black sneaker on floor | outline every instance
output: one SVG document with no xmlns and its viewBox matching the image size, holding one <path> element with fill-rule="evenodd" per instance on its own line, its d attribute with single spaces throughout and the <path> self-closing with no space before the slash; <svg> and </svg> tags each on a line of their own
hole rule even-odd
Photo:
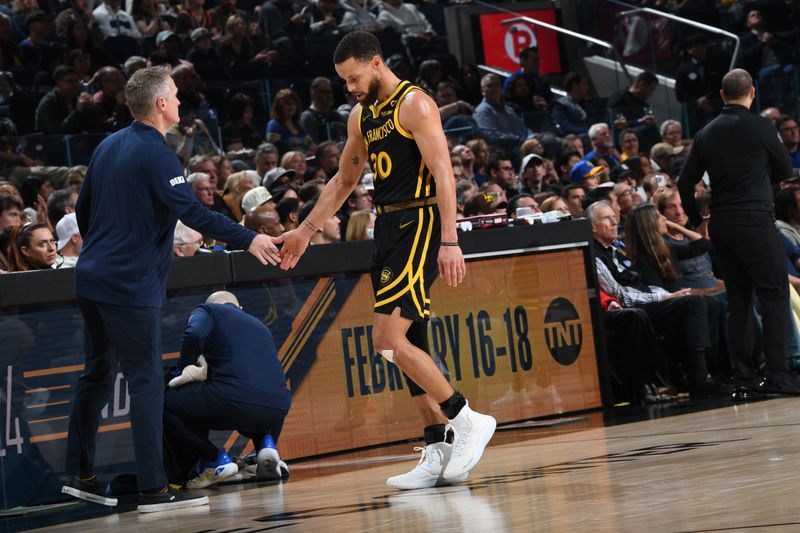
<svg viewBox="0 0 800 533">
<path fill-rule="evenodd" d="M 771 376 L 766 376 L 759 385 L 759 391 L 768 395 L 795 396 L 800 395 L 800 383 L 797 378 L 787 373 L 787 375 Z"/>
<path fill-rule="evenodd" d="M 169 485 L 165 491 L 153 494 L 149 493 L 140 493 L 139 496 L 138 512 L 155 512 L 188 508 L 198 506 L 208 505 L 209 501 L 208 497 L 190 493 L 185 490 L 177 490 Z"/>
<path fill-rule="evenodd" d="M 118 502 L 117 498 L 113 497 L 109 497 L 100 485 L 96 475 L 89 479 L 82 479 L 78 477 L 69 477 L 63 487 L 61 492 L 76 498 L 101 505 L 110 506 L 116 506 Z"/>
</svg>

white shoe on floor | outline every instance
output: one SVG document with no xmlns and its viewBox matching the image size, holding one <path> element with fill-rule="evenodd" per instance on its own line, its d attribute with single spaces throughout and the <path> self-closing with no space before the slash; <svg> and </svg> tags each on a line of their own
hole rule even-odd
<svg viewBox="0 0 800 533">
<path fill-rule="evenodd" d="M 452 446 L 445 442 L 431 443 L 424 447 L 415 447 L 414 451 L 420 451 L 422 455 L 417 465 L 409 473 L 391 477 L 386 482 L 389 487 L 405 490 L 427 488 L 448 485 L 466 480 L 468 476 L 468 471 L 447 481 L 443 477 L 443 472 L 451 456 Z"/>
<path fill-rule="evenodd" d="M 443 479 L 448 480 L 456 479 L 470 471 L 479 461 L 486 446 L 494 433 L 496 426 L 496 421 L 493 417 L 472 411 L 467 403 L 455 418 L 449 421 L 447 428 L 454 431 L 454 438 L 451 456 L 443 472 Z"/>
</svg>

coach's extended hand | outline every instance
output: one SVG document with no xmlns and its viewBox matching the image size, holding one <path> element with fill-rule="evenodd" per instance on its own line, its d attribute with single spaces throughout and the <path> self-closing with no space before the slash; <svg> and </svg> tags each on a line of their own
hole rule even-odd
<svg viewBox="0 0 800 533">
<path fill-rule="evenodd" d="M 253 255 L 263 264 L 277 265 L 281 263 L 281 258 L 280 253 L 276 245 L 279 241 L 276 239 L 263 234 L 259 234 L 252 241 L 247 251 Z"/>
<path fill-rule="evenodd" d="M 446 283 L 450 287 L 455 287 L 462 282 L 466 274 L 466 266 L 461 249 L 457 246 L 442 246 L 439 251 L 438 260 L 438 265 L 440 272 Z"/>
</svg>

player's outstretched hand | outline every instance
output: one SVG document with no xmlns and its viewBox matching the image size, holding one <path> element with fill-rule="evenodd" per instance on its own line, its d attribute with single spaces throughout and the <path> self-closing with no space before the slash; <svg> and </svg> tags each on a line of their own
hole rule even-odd
<svg viewBox="0 0 800 533">
<path fill-rule="evenodd" d="M 448 287 L 455 287 L 462 282 L 466 274 L 466 267 L 462 252 L 459 246 L 441 246 L 439 251 L 438 260 L 438 265 L 441 274 Z"/>
<path fill-rule="evenodd" d="M 263 264 L 277 265 L 281 263 L 280 253 L 276 245 L 276 239 L 263 234 L 259 234 L 252 241 L 247 251 L 253 255 Z"/>
<path fill-rule="evenodd" d="M 283 244 L 280 251 L 281 269 L 287 270 L 295 267 L 297 263 L 308 247 L 309 241 L 309 236 L 303 230 L 302 226 L 298 228 L 287 232 L 273 240 L 277 244 Z"/>
</svg>

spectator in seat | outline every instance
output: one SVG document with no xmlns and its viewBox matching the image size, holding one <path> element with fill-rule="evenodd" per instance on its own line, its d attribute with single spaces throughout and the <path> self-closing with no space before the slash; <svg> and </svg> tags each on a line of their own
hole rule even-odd
<svg viewBox="0 0 800 533">
<path fill-rule="evenodd" d="M 183 9 L 179 11 L 175 27 L 176 34 L 187 35 L 193 30 L 199 28 L 204 28 L 210 31 L 216 31 L 213 14 L 204 8 L 205 0 L 186 0 Z"/>
<path fill-rule="evenodd" d="M 80 50 L 84 55 L 87 61 L 88 67 L 88 71 L 93 74 L 102 67 L 110 64 L 110 59 L 102 47 L 102 39 L 98 45 L 90 33 L 89 28 L 83 18 L 75 18 L 66 21 L 65 33 L 60 38 L 60 40 L 67 51 Z"/>
<path fill-rule="evenodd" d="M 641 198 L 635 187 L 630 184 L 626 181 L 621 181 L 614 186 L 613 191 L 616 197 L 617 202 L 619 206 L 619 223 L 623 229 L 631 210 L 642 202 Z"/>
<path fill-rule="evenodd" d="M 272 169 L 278 168 L 279 152 L 276 146 L 271 143 L 267 142 L 261 144 L 257 149 L 254 158 L 257 173 L 262 181 Z"/>
<path fill-rule="evenodd" d="M 267 203 L 254 207 L 247 211 L 244 222 L 245 227 L 254 231 L 268 235 L 272 237 L 279 237 L 284 231 L 275 203 L 268 202 Z"/>
<path fill-rule="evenodd" d="M 326 182 L 332 178 L 338 170 L 341 155 L 338 143 L 331 141 L 326 141 L 317 146 L 316 154 L 317 170 L 323 172 Z"/>
<path fill-rule="evenodd" d="M 488 163 L 487 167 L 488 173 L 488 182 L 496 184 L 505 192 L 506 199 L 519 194 L 519 189 L 518 178 L 515 169 L 510 160 L 500 153 Z"/>
<path fill-rule="evenodd" d="M 781 116 L 781 112 L 778 108 L 774 107 L 768 107 L 761 111 L 760 116 L 764 117 L 771 121 L 776 126 L 777 121 Z"/>
<path fill-rule="evenodd" d="M 133 120 L 125 100 L 124 88 L 125 79 L 121 71 L 115 67 L 108 66 L 99 70 L 94 79 L 99 89 L 92 97 L 94 110 L 98 117 L 104 124 L 107 131 L 116 131 L 128 126 Z"/>
<path fill-rule="evenodd" d="M 221 150 L 217 146 L 211 133 L 203 122 L 196 118 L 196 111 L 191 105 L 182 103 L 179 109 L 180 122 L 166 132 L 165 140 L 168 146 L 177 154 L 181 161 L 186 162 L 197 155 L 212 156 L 219 154 Z"/>
<path fill-rule="evenodd" d="M 341 240 L 340 225 L 339 219 L 334 214 L 321 225 L 308 242 L 313 245 L 334 243 Z M 305 203 L 299 213 L 299 223 L 302 223 L 311 212 L 316 203 L 316 200 Z"/>
<path fill-rule="evenodd" d="M 79 231 L 75 213 L 73 212 L 66 215 L 60 220 L 56 226 L 56 234 L 58 239 L 57 246 L 58 254 L 64 259 L 58 268 L 74 268 L 78 260 L 83 241 Z"/>
<path fill-rule="evenodd" d="M 253 101 L 249 96 L 242 93 L 238 93 L 233 95 L 228 103 L 228 114 L 229 122 L 222 128 L 222 138 L 225 151 L 237 151 L 245 148 L 255 150 L 262 143 L 264 139 L 252 125 L 254 110 Z"/>
<path fill-rule="evenodd" d="M 68 169 L 67 174 L 67 185 L 70 189 L 79 194 L 81 190 L 83 182 L 85 178 L 87 167 L 83 165 L 78 165 Z"/>
<path fill-rule="evenodd" d="M 552 92 L 548 81 L 542 77 L 539 71 L 540 57 L 538 48 L 534 46 L 520 50 L 519 55 L 520 69 L 509 76 L 503 83 L 503 89 L 505 93 L 514 83 L 519 78 L 523 79 L 530 95 L 534 108 L 543 111 L 547 111 L 554 100 L 555 96 Z"/>
<path fill-rule="evenodd" d="M 378 16 L 378 23 L 391 28 L 401 37 L 404 43 L 419 42 L 426 43 L 432 41 L 437 34 L 428 20 L 422 12 L 413 4 L 406 3 L 402 0 L 390 0 L 383 3 L 380 7 L 380 12 Z"/>
<path fill-rule="evenodd" d="M 342 21 L 344 13 L 343 9 L 339 7 L 337 0 L 314 0 L 309 5 L 309 13 L 311 14 L 310 27 L 310 35 L 315 36 L 334 35 L 339 33 L 339 25 Z"/>
<path fill-rule="evenodd" d="M 345 238 L 349 230 L 349 225 L 352 214 L 361 211 L 370 211 L 373 207 L 372 197 L 363 184 L 358 184 L 350 194 L 336 215 L 340 219 L 340 224 L 342 240 L 350 240 Z"/>
<path fill-rule="evenodd" d="M 200 203 L 207 208 L 211 209 L 214 205 L 214 199 L 215 189 L 211 184 L 209 175 L 202 172 L 195 172 L 188 175 L 186 180 L 191 186 L 193 192 Z"/>
<path fill-rule="evenodd" d="M 273 42 L 280 41 L 284 43 L 287 56 L 296 59 L 301 55 L 299 51 L 304 48 L 304 39 L 309 33 L 311 14 L 309 10 L 302 7 L 300 3 L 293 0 L 268 0 L 261 7 L 258 17 L 258 21 L 264 35 L 268 35 Z"/>
<path fill-rule="evenodd" d="M 798 122 L 794 118 L 784 115 L 775 122 L 781 139 L 788 152 L 793 168 L 800 168 L 800 131 L 798 128 Z"/>
<path fill-rule="evenodd" d="M 119 36 L 126 36 L 141 40 L 142 36 L 135 21 L 132 16 L 119 6 L 119 0 L 104 0 L 101 4 L 94 9 L 92 13 L 97 23 L 105 38 Z"/>
<path fill-rule="evenodd" d="M 316 151 L 317 146 L 312 138 L 300 123 L 301 107 L 301 99 L 293 89 L 288 88 L 279 90 L 274 98 L 271 111 L 271 119 L 268 123 L 266 132 L 267 140 L 279 147 L 282 151 L 295 150 L 303 151 L 310 155 Z"/>
<path fill-rule="evenodd" d="M 296 151 L 289 151 L 282 156 L 280 162 L 280 167 L 295 171 L 296 182 L 303 183 L 308 170 L 308 167 L 304 153 Z"/>
<path fill-rule="evenodd" d="M 241 205 L 241 201 L 245 193 L 256 186 L 250 173 L 255 171 L 241 171 L 233 174 L 227 179 L 225 193 L 223 196 L 223 200 L 233 216 L 233 220 L 237 222 L 241 222 L 244 215 Z"/>
<path fill-rule="evenodd" d="M 552 117 L 562 135 L 573 134 L 580 136 L 588 134 L 588 117 L 586 106 L 591 88 L 587 76 L 578 72 L 572 72 L 567 75 L 564 81 L 564 85 L 567 95 L 563 97 L 556 99 L 552 108 Z"/>
<path fill-rule="evenodd" d="M 377 216 L 370 210 L 366 209 L 353 212 L 349 219 L 346 232 L 345 241 L 369 240 L 374 238 L 374 224 Z"/>
<path fill-rule="evenodd" d="M 286 198 L 281 199 L 276 206 L 276 210 L 278 213 L 280 222 L 284 229 L 284 231 L 289 231 L 298 227 L 299 223 L 299 213 L 301 205 L 297 198 L 284 197 Z"/>
<path fill-rule="evenodd" d="M 307 131 L 315 143 L 319 144 L 326 140 L 340 141 L 347 138 L 347 128 L 346 123 L 333 108 L 333 91 L 330 79 L 323 77 L 317 77 L 312 82 L 310 88 L 311 105 L 301 113 L 299 122 L 301 127 Z"/>
<path fill-rule="evenodd" d="M 67 214 L 74 213 L 76 203 L 79 193 L 70 188 L 64 188 L 52 192 L 47 201 L 47 218 L 52 228 L 56 227 L 59 221 Z"/>
<path fill-rule="evenodd" d="M 37 131 L 47 134 L 61 134 L 98 133 L 104 131 L 103 125 L 92 111 L 92 97 L 88 92 L 80 93 L 79 77 L 71 67 L 61 66 L 56 68 L 53 76 L 56 86 L 42 98 L 37 107 L 35 114 L 35 127 Z"/>
<path fill-rule="evenodd" d="M 565 186 L 562 192 L 562 198 L 566 201 L 568 210 L 573 220 L 581 219 L 584 215 L 584 200 L 586 193 L 584 189 L 577 183 L 572 183 L 566 186 Z"/>
<path fill-rule="evenodd" d="M 507 214 L 510 219 L 517 219 L 517 209 L 522 208 L 530 208 L 532 213 L 540 213 L 542 212 L 538 203 L 532 195 L 526 193 L 522 193 L 510 198 L 506 210 Z"/>
<path fill-rule="evenodd" d="M 21 201 L 15 197 L 11 196 L 0 197 L 0 233 L 8 228 L 17 226 L 21 224 L 21 214 L 23 209 L 23 205 Z"/>
<path fill-rule="evenodd" d="M 234 216 L 223 199 L 221 192 L 218 166 L 211 157 L 202 155 L 196 155 L 188 161 L 187 169 L 191 173 L 202 173 L 209 176 L 209 183 L 213 190 L 213 204 L 210 209 L 220 213 L 234 220 Z"/>
<path fill-rule="evenodd" d="M 543 213 L 552 211 L 556 211 L 561 213 L 565 215 L 571 215 L 569 208 L 566 201 L 560 196 L 553 195 L 547 198 L 540 204 L 540 209 Z"/>
<path fill-rule="evenodd" d="M 172 29 L 168 21 L 163 19 L 158 0 L 134 0 L 131 12 L 140 33 L 144 39 L 155 39 L 158 34 L 162 31 L 168 31 Z"/>
<path fill-rule="evenodd" d="M 256 62 L 271 62 L 277 60 L 279 53 L 275 50 L 260 50 L 251 37 L 250 30 L 245 18 L 239 15 L 233 15 L 226 20 L 224 37 L 220 42 L 218 50 L 223 65 L 228 68 L 238 64 L 246 64 Z"/>
<path fill-rule="evenodd" d="M 619 156 L 620 162 L 624 162 L 633 157 L 638 157 L 640 144 L 638 135 L 634 129 L 630 128 L 625 128 L 619 132 L 618 140 L 622 151 Z"/>
<path fill-rule="evenodd" d="M 650 154 L 650 158 L 658 167 L 663 172 L 669 172 L 675 158 L 683 153 L 685 147 L 681 146 L 675 146 L 669 143 L 663 142 L 654 145 L 651 149 Z"/>
<path fill-rule="evenodd" d="M 587 208 L 586 215 L 592 225 L 593 243 L 599 286 L 607 294 L 617 299 L 623 308 L 634 307 L 644 309 L 657 331 L 678 340 L 684 355 L 688 387 L 691 397 L 714 396 L 727 396 L 733 394 L 733 386 L 718 382 L 710 376 L 706 360 L 706 349 L 712 347 L 712 338 L 707 300 L 702 297 L 690 295 L 688 289 L 680 289 L 674 292 L 670 292 L 658 286 L 649 286 L 643 282 L 638 274 L 629 267 L 629 263 L 614 243 L 617 238 L 618 221 L 610 204 L 604 200 L 593 204 Z"/>
<path fill-rule="evenodd" d="M 242 209 L 246 216 L 254 208 L 267 204 L 274 206 L 276 202 L 269 191 L 264 186 L 257 186 L 246 193 L 242 199 Z"/>
<path fill-rule="evenodd" d="M 611 166 L 615 166 L 621 163 L 621 156 L 613 144 L 613 137 L 610 128 L 606 124 L 601 122 L 592 125 L 588 131 L 589 139 L 593 149 L 584 155 L 583 160 L 589 160 L 600 157 L 607 161 Z"/>
<path fill-rule="evenodd" d="M 211 14 L 213 18 L 214 26 L 214 30 L 213 34 L 215 37 L 224 34 L 225 30 L 225 26 L 230 17 L 235 15 L 240 17 L 244 20 L 247 20 L 247 15 L 245 11 L 237 8 L 237 0 L 219 0 L 216 6 L 211 9 Z M 205 29 L 209 38 L 209 43 L 212 35 L 211 30 L 205 27 L 192 29 L 192 35 L 198 29 Z M 194 35 L 192 39 L 194 42 Z"/>
<path fill-rule="evenodd" d="M 39 71 L 45 71 L 50 72 L 55 66 L 59 64 L 63 53 L 58 46 L 48 42 L 48 37 L 51 32 L 52 24 L 49 15 L 42 11 L 36 11 L 26 16 L 25 23 L 28 36 L 18 44 L 18 49 L 22 67 Z"/>
<path fill-rule="evenodd" d="M 35 216 L 36 221 L 44 223 L 48 223 L 47 214 L 47 202 L 54 190 L 49 179 L 43 176 L 29 175 L 22 183 L 20 189 L 21 198 L 25 209 L 22 216 L 26 216 L 28 212 Z M 31 215 L 26 217 L 30 220 L 33 220 Z"/>
<path fill-rule="evenodd" d="M 688 144 L 683 138 L 683 130 L 682 125 L 678 120 L 668 119 L 662 123 L 659 129 L 661 140 L 660 142 L 669 144 L 675 147 L 679 147 L 683 149 L 683 153 L 688 151 L 687 148 Z"/>
<path fill-rule="evenodd" d="M 707 224 L 702 224 L 693 231 L 688 228 L 688 217 L 683 210 L 680 196 L 677 190 L 673 188 L 667 188 L 664 192 L 657 194 L 653 199 L 653 203 L 659 211 L 667 220 L 667 230 L 663 238 L 671 249 L 676 251 L 677 259 L 676 267 L 681 277 L 681 283 L 683 287 L 714 291 L 724 290 L 724 284 L 714 274 L 712 258 L 707 240 Z M 702 253 L 697 254 L 689 253 L 692 248 L 706 246 Z M 692 243 L 701 240 L 698 245 Z"/>
<path fill-rule="evenodd" d="M 147 67 L 147 59 L 141 56 L 131 56 L 125 60 L 122 70 L 126 78 L 129 79 L 135 72 L 139 70 Z"/>
<path fill-rule="evenodd" d="M 192 107 L 197 110 L 197 114 L 202 118 L 208 115 L 209 105 L 204 94 L 202 92 L 203 86 L 203 82 L 197 72 L 192 65 L 183 63 L 174 67 L 172 71 L 172 76 L 178 90 L 177 96 L 181 103 L 181 106 L 187 105 Z"/>
<path fill-rule="evenodd" d="M 338 29 L 343 32 L 360 31 L 377 32 L 384 29 L 384 25 L 378 21 L 378 17 L 372 12 L 377 9 L 376 4 L 370 0 L 344 0 L 339 4 L 345 11 Z"/>
<path fill-rule="evenodd" d="M 102 45 L 104 36 L 97 23 L 92 13 L 92 9 L 89 4 L 88 0 L 70 0 L 65 3 L 66 7 L 56 15 L 54 22 L 56 34 L 61 41 L 67 40 L 70 33 L 70 22 L 77 20 L 81 21 L 86 29 L 92 43 L 97 46 Z"/>
<path fill-rule="evenodd" d="M 523 125 L 519 117 L 503 100 L 501 78 L 495 74 L 487 74 L 481 79 L 482 101 L 475 109 L 473 115 L 474 119 L 488 143 L 504 150 L 517 152 L 523 138 Z"/>
<path fill-rule="evenodd" d="M 218 65 L 223 64 L 219 55 L 211 40 L 211 33 L 204 28 L 197 28 L 190 33 L 191 37 L 192 47 L 187 54 L 187 60 L 196 65 Z"/>
<path fill-rule="evenodd" d="M 12 24 L 11 19 L 6 13 L 0 13 L 0 68 L 6 69 L 15 68 L 19 68 L 22 64 L 22 59 L 16 42 L 12 33 Z"/>
<path fill-rule="evenodd" d="M 11 233 L 11 239 L 9 261 L 9 272 L 19 272 L 51 269 L 56 262 L 56 241 L 50 228 L 45 223 L 30 223 L 14 228 Z"/>
<path fill-rule="evenodd" d="M 583 160 L 573 166 L 570 172 L 571 181 L 578 184 L 588 193 L 602 183 L 608 179 L 608 172 L 606 167 L 600 164 L 595 164 L 590 161 Z"/>
<path fill-rule="evenodd" d="M 176 257 L 185 257 L 194 256 L 203 245 L 204 240 L 201 233 L 187 226 L 179 220 L 176 225 L 173 240 L 173 252 Z"/>
<path fill-rule="evenodd" d="M 532 153 L 525 156 L 520 167 L 520 175 L 522 183 L 522 192 L 532 195 L 542 192 L 544 180 L 547 172 L 544 158 L 537 154 Z"/>
</svg>

